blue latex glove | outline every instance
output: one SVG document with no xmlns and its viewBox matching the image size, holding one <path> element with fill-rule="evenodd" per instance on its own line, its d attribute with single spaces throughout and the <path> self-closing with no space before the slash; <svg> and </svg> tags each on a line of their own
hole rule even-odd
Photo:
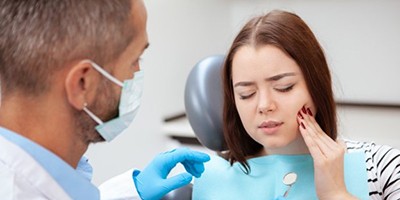
<svg viewBox="0 0 400 200">
<path fill-rule="evenodd" d="M 169 192 L 190 183 L 192 179 L 192 176 L 199 178 L 204 171 L 204 162 L 211 160 L 208 154 L 190 150 L 187 148 L 179 148 L 157 155 L 143 171 L 135 170 L 133 173 L 133 179 L 138 193 L 143 200 L 158 200 L 160 199 Z M 185 168 L 187 172 L 179 174 L 173 177 L 166 179 L 170 171 L 180 162 Z"/>
<path fill-rule="evenodd" d="M 275 200 L 286 200 L 286 198 L 282 196 L 278 196 Z"/>
</svg>

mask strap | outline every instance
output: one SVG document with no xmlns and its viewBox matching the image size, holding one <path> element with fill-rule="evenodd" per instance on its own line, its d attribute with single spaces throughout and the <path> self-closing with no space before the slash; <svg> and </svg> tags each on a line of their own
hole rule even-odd
<svg viewBox="0 0 400 200">
<path fill-rule="evenodd" d="M 83 109 L 91 118 L 99 124 L 103 124 L 103 121 L 99 118 L 87 108 L 87 103 L 85 103 Z"/>
<path fill-rule="evenodd" d="M 2 100 L 2 92 L 1 79 L 0 80 L 0 106 L 1 108 Z"/>
<path fill-rule="evenodd" d="M 96 70 L 108 79 L 114 83 L 120 86 L 121 87 L 123 87 L 123 83 L 111 75 L 101 67 L 92 61 L 90 60 L 85 60 L 81 62 L 87 62 L 91 64 Z"/>
</svg>

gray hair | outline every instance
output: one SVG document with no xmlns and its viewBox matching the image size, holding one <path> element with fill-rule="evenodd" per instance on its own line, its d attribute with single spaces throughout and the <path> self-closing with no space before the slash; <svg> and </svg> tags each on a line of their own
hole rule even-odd
<svg viewBox="0 0 400 200">
<path fill-rule="evenodd" d="M 33 95 L 39 95 L 46 91 L 51 83 L 53 73 L 82 59 L 90 59 L 103 66 L 107 63 L 116 59 L 126 48 L 133 38 L 136 32 L 131 24 L 131 0 L 4 0 L 0 0 L 0 74 L 3 96 L 17 90 Z"/>
</svg>

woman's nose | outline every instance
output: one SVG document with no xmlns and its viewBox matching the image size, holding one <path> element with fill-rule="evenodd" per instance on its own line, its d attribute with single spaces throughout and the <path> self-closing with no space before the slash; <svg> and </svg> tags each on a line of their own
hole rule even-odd
<svg viewBox="0 0 400 200">
<path fill-rule="evenodd" d="M 258 113 L 263 114 L 264 114 L 275 111 L 276 109 L 276 104 L 274 99 L 272 95 L 265 93 L 260 93 L 258 105 Z"/>
</svg>

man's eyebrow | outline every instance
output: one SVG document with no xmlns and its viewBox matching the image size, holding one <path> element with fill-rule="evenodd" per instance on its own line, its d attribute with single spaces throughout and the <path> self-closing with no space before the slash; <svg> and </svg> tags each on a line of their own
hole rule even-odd
<svg viewBox="0 0 400 200">
<path fill-rule="evenodd" d="M 272 76 L 265 79 L 267 81 L 276 81 L 288 76 L 294 76 L 297 74 L 293 72 L 287 72 L 289 73 L 284 73 Z M 254 82 L 248 81 L 241 81 L 243 82 L 238 82 L 234 84 L 234 87 L 243 86 L 249 86 L 254 85 Z"/>
<path fill-rule="evenodd" d="M 143 50 L 147 49 L 150 45 L 150 43 L 147 43 L 143 49 Z"/>
<path fill-rule="evenodd" d="M 144 52 L 150 45 L 151 44 L 147 43 L 146 44 L 142 50 L 140 56 L 144 53 Z"/>
</svg>

